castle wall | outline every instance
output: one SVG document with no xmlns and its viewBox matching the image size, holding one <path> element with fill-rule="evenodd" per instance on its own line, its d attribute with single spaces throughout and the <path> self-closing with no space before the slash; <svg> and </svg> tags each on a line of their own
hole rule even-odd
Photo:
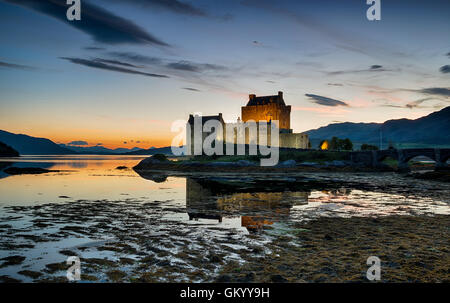
<svg viewBox="0 0 450 303">
<path fill-rule="evenodd" d="M 227 138 L 226 129 L 236 127 L 242 123 L 253 121 L 257 123 L 263 121 L 275 123 L 276 120 L 279 133 L 279 141 L 278 146 L 282 148 L 286 148 L 309 149 L 309 139 L 307 134 L 303 133 L 294 133 L 290 127 L 290 120 L 291 106 L 284 103 L 282 92 L 278 92 L 278 95 L 257 97 L 253 94 L 249 95 L 249 101 L 246 106 L 241 107 L 241 120 L 236 123 L 229 123 L 225 124 L 220 113 L 218 116 L 207 116 L 203 118 L 207 119 L 219 119 L 224 127 L 224 135 L 217 138 L 219 141 L 228 142 L 236 144 L 252 144 L 270 145 L 271 137 L 270 125 L 267 130 L 267 142 L 262 141 L 263 137 L 259 133 L 259 127 L 256 127 L 255 132 L 249 130 L 249 128 L 245 128 L 245 140 L 237 142 L 237 133 L 234 129 Z M 194 116 L 191 115 L 189 119 L 192 131 L 188 138 L 188 145 L 192 147 L 190 151 L 194 152 L 193 146 L 194 138 L 193 126 Z M 201 141 L 202 143 L 211 132 L 202 132 Z"/>
<path fill-rule="evenodd" d="M 279 147 L 284 148 L 288 148 L 309 149 L 309 136 L 305 133 L 292 133 L 292 130 L 288 130 L 291 132 L 279 132 Z M 260 139 L 259 129 L 258 127 L 253 135 L 247 127 L 245 130 L 245 144 L 250 144 L 253 140 L 256 144 L 260 144 Z M 270 145 L 271 139 L 271 130 L 270 125 L 267 129 L 267 145 Z M 235 131 L 232 139 L 231 137 L 225 142 L 230 142 L 236 144 L 237 142 L 236 132 Z M 227 123 L 225 128 L 232 127 L 238 127 L 238 124 L 234 123 Z"/>
<path fill-rule="evenodd" d="M 245 106 L 241 108 L 242 121 L 246 122 L 250 120 L 253 120 L 257 122 L 262 121 L 279 120 L 279 128 L 284 129 L 290 129 L 290 120 L 291 106 L 287 106 L 280 104 L 272 103 L 272 104 L 252 106 Z"/>
<path fill-rule="evenodd" d="M 303 133 L 280 133 L 279 141 L 280 145 L 280 147 L 285 148 L 310 149 L 309 148 L 309 139 L 307 134 Z"/>
</svg>

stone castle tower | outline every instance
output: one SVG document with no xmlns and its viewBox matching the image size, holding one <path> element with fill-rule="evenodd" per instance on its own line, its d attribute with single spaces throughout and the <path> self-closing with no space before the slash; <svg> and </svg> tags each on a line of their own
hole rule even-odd
<svg viewBox="0 0 450 303">
<path fill-rule="evenodd" d="M 279 122 L 278 128 L 286 130 L 290 130 L 290 121 L 291 105 L 287 106 L 284 101 L 283 97 L 283 93 L 279 90 L 278 95 L 267 96 L 263 96 L 257 97 L 256 95 L 252 94 L 249 95 L 249 100 L 246 106 L 241 107 L 241 113 L 242 121 L 245 122 L 252 120 L 257 122 L 260 121 L 265 121 L 269 122 L 273 120 L 278 120 Z"/>
<path fill-rule="evenodd" d="M 285 104 L 283 97 L 283 92 L 279 91 L 278 95 L 264 96 L 257 97 L 254 93 L 249 95 L 249 100 L 246 106 L 241 107 L 242 122 L 246 122 L 252 120 L 256 122 L 263 121 L 271 122 L 272 121 L 278 121 L 279 135 L 279 146 L 283 148 L 289 148 L 306 149 L 310 148 L 310 144 L 308 136 L 306 133 L 293 133 L 290 122 L 291 106 Z"/>
<path fill-rule="evenodd" d="M 278 95 L 264 96 L 257 96 L 253 94 L 249 94 L 249 100 L 246 106 L 241 107 L 241 112 L 242 120 L 238 119 L 237 124 L 252 121 L 257 122 L 262 121 L 271 122 L 278 121 L 279 137 L 279 147 L 284 148 L 309 149 L 310 145 L 307 133 L 294 133 L 291 127 L 290 118 L 291 110 L 291 106 L 285 104 L 283 97 L 283 92 L 279 91 Z M 203 128 L 204 123 L 210 120 L 217 120 L 222 124 L 223 128 L 236 126 L 236 123 L 225 123 L 221 114 L 212 116 L 198 116 L 199 122 Z M 186 138 L 193 154 L 194 151 L 194 123 L 195 117 L 191 114 L 188 121 L 189 131 Z M 227 142 L 231 142 L 237 144 L 236 133 L 232 138 L 226 138 L 226 132 L 218 139 Z M 210 133 L 202 132 L 200 142 L 203 142 Z M 245 144 L 249 144 L 250 138 L 246 129 Z M 259 142 L 259 132 L 256 135 L 256 142 Z M 269 127 L 267 136 L 271 136 Z"/>
</svg>

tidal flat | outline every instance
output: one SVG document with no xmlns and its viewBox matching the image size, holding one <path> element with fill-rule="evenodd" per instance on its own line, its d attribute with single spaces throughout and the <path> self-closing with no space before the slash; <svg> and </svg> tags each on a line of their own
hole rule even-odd
<svg viewBox="0 0 450 303">
<path fill-rule="evenodd" d="M 3 176 L 0 182 L 0 282 L 66 282 L 67 257 L 78 256 L 81 262 L 81 282 L 366 282 L 367 258 L 374 255 L 381 259 L 381 282 L 448 282 L 450 263 L 449 241 L 450 217 L 450 185 L 443 182 L 413 179 L 392 172 L 374 173 L 316 172 L 242 175 L 213 173 L 178 176 L 156 174 L 140 175 L 131 169 L 142 157 L 83 156 L 44 157 L 15 160 L 14 165 L 28 167 L 32 165 L 65 172 L 34 175 Z"/>
</svg>

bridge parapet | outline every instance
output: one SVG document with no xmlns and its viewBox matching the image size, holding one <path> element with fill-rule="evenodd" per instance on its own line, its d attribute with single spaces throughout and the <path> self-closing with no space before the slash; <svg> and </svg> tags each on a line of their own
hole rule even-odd
<svg viewBox="0 0 450 303">
<path fill-rule="evenodd" d="M 447 161 L 450 157 L 450 149 L 417 148 L 419 149 L 394 149 L 370 151 L 356 151 L 351 153 L 351 158 L 352 162 L 370 167 L 380 167 L 382 161 L 388 157 L 390 157 L 398 161 L 398 171 L 409 171 L 408 162 L 413 158 L 419 156 L 425 156 L 435 161 L 436 163 L 436 169 L 448 169 Z"/>
</svg>

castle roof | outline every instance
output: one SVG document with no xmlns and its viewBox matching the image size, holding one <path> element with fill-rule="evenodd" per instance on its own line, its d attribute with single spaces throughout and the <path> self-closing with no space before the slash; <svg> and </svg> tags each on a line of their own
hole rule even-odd
<svg viewBox="0 0 450 303">
<path fill-rule="evenodd" d="M 283 93 L 281 91 L 277 93 L 279 94 L 277 95 L 263 96 L 259 96 L 257 97 L 256 95 L 252 94 L 249 95 L 249 100 L 247 104 L 247 106 L 267 105 L 268 104 L 276 104 L 285 105 L 283 97 Z"/>
<path fill-rule="evenodd" d="M 222 123 L 224 123 L 224 121 L 222 117 L 222 113 L 217 114 L 219 115 L 204 116 L 200 116 L 202 125 L 207 121 L 212 120 L 217 120 L 221 122 Z M 188 123 L 192 125 L 194 124 L 194 115 L 190 114 L 192 115 L 189 116 Z"/>
</svg>

